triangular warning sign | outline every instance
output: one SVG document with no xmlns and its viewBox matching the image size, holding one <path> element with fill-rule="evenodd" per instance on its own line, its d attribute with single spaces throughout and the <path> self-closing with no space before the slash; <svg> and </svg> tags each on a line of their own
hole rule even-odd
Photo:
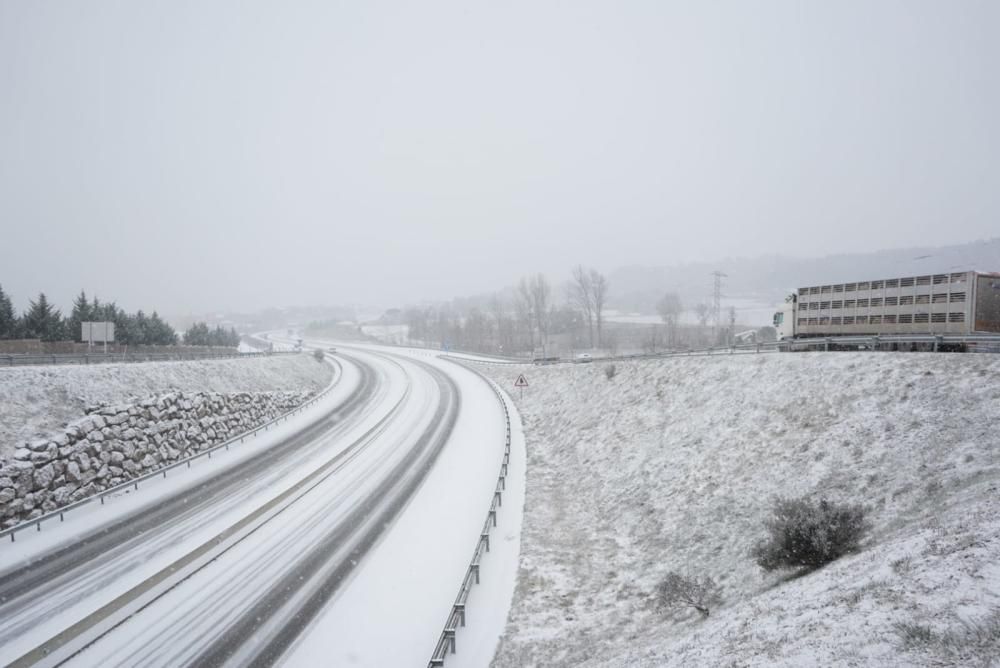
<svg viewBox="0 0 1000 668">
<path fill-rule="evenodd" d="M 524 375 L 520 374 L 513 385 L 520 388 L 528 386 L 528 382 Z"/>
</svg>

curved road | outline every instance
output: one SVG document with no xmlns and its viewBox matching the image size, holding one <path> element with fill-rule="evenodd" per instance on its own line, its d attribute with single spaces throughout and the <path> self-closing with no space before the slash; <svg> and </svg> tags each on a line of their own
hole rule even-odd
<svg viewBox="0 0 1000 668">
<path fill-rule="evenodd" d="M 46 530 L 47 540 L 0 547 L 0 661 L 14 665 L 176 666 L 181 665 L 271 665 L 284 657 L 348 581 L 414 497 L 450 439 L 462 410 L 461 391 L 442 367 L 411 358 L 358 349 L 337 355 L 338 374 L 321 410 L 277 442 L 230 458 L 208 473 L 183 472 L 139 506 L 143 488 L 129 501 L 94 510 L 101 520 L 78 541 L 69 534 L 73 521 Z M 50 534 L 67 531 L 67 541 L 60 545 Z M 427 659 L 419 650 L 414 666 Z M 484 488 L 481 501 L 490 502 Z"/>
</svg>

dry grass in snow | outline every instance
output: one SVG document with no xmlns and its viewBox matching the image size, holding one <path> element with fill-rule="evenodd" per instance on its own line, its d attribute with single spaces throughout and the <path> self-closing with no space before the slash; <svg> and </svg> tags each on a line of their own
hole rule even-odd
<svg viewBox="0 0 1000 668">
<path fill-rule="evenodd" d="M 487 373 L 510 389 L 518 373 L 525 372 L 531 384 L 519 404 L 527 437 L 528 471 L 519 583 L 494 666 L 889 665 L 993 665 L 1000 653 L 1000 356 L 863 353 L 805 353 L 670 359 L 617 364 L 617 375 L 607 379 L 602 363 L 535 368 L 486 366 Z M 806 576 L 764 572 L 748 556 L 776 495 L 808 495 L 867 505 L 873 526 L 860 551 Z M 711 577 L 721 586 L 722 602 L 705 620 L 693 610 L 672 616 L 654 606 L 655 585 L 670 571 Z"/>
</svg>

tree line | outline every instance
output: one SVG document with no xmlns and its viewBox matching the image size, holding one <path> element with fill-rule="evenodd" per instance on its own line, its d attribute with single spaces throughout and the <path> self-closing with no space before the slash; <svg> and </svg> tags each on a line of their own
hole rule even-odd
<svg viewBox="0 0 1000 668">
<path fill-rule="evenodd" d="M 142 309 L 130 314 L 112 302 L 102 302 L 95 296 L 91 301 L 82 290 L 74 301 L 70 315 L 66 317 L 48 299 L 44 293 L 40 293 L 36 299 L 30 300 L 28 308 L 20 315 L 16 312 L 11 299 L 0 286 L 0 340 L 23 339 L 39 339 L 46 342 L 69 341 L 83 342 L 81 323 L 91 321 L 114 322 L 116 341 L 124 344 L 175 345 L 179 339 L 173 328 L 154 311 L 149 316 Z"/>
<path fill-rule="evenodd" d="M 148 316 L 142 309 L 130 314 L 112 302 L 102 302 L 96 297 L 89 299 L 83 290 L 75 299 L 69 317 L 63 317 L 61 311 L 50 302 L 44 293 L 29 302 L 28 309 L 19 315 L 14 308 L 12 301 L 0 285 L 0 340 L 27 339 L 39 339 L 46 342 L 69 341 L 83 342 L 81 323 L 86 322 L 114 322 L 115 342 L 127 345 L 177 345 L 181 339 L 177 332 L 154 311 Z M 233 329 L 224 329 L 220 325 L 211 330 L 205 322 L 197 322 L 183 334 L 183 344 L 195 346 L 237 347 L 241 336 Z"/>
<path fill-rule="evenodd" d="M 241 338 L 234 328 L 227 330 L 218 325 L 211 330 L 205 322 L 199 322 L 192 325 L 184 334 L 183 338 L 186 345 L 208 346 L 219 347 L 235 347 L 239 345 Z"/>
<path fill-rule="evenodd" d="M 619 325 L 609 328 L 606 321 L 610 284 L 608 278 L 598 270 L 578 265 L 570 269 L 569 278 L 556 287 L 541 273 L 524 276 L 513 286 L 489 296 L 456 299 L 446 303 L 386 312 L 387 324 L 406 324 L 409 341 L 452 349 L 498 354 L 545 356 L 564 351 L 556 348 L 617 350 L 621 345 L 648 352 L 695 348 L 733 343 L 735 312 L 732 308 L 715 321 L 712 306 L 702 301 L 688 308 L 675 291 L 665 291 L 655 306 L 661 324 Z M 692 313 L 697 324 L 681 325 L 681 319 L 686 310 Z"/>
<path fill-rule="evenodd" d="M 556 336 L 569 339 L 575 348 L 601 348 L 605 343 L 605 313 L 610 283 L 606 276 L 595 270 L 579 265 L 571 271 L 571 280 L 563 287 L 564 299 L 556 300 L 552 285 L 546 276 L 540 273 L 522 277 L 516 286 L 480 300 L 456 300 L 448 304 L 408 308 L 403 311 L 401 319 L 408 327 L 409 339 L 448 348 L 505 354 L 528 353 L 543 356 L 549 355 L 551 339 Z"/>
</svg>

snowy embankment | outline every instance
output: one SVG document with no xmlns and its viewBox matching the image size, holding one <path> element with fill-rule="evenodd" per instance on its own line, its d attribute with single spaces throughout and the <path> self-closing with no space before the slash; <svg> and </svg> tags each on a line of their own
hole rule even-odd
<svg viewBox="0 0 1000 668">
<path fill-rule="evenodd" d="M 72 421 L 83 417 L 87 406 L 102 403 L 113 404 L 130 403 L 153 396 L 176 392 L 290 392 L 319 391 L 329 382 L 332 372 L 330 365 L 319 364 L 309 355 L 282 355 L 271 357 L 181 362 L 158 362 L 85 366 L 49 366 L 0 369 L 0 458 L 8 458 L 24 443 L 47 437 Z"/>
<path fill-rule="evenodd" d="M 993 355 L 807 353 L 618 362 L 616 375 L 608 380 L 603 363 L 539 368 L 487 366 L 486 371 L 508 389 L 521 371 L 532 383 L 518 403 L 527 439 L 528 465 L 520 571 L 515 598 L 494 666 L 827 665 L 989 665 L 1000 653 L 1000 357 Z M 873 527 L 859 552 L 800 578 L 762 571 L 747 553 L 761 536 L 775 495 L 808 495 L 867 505 Z M 651 592 L 668 571 L 714 578 L 723 588 L 723 603 L 702 621 L 696 613 L 671 615 L 656 608 Z"/>
</svg>

